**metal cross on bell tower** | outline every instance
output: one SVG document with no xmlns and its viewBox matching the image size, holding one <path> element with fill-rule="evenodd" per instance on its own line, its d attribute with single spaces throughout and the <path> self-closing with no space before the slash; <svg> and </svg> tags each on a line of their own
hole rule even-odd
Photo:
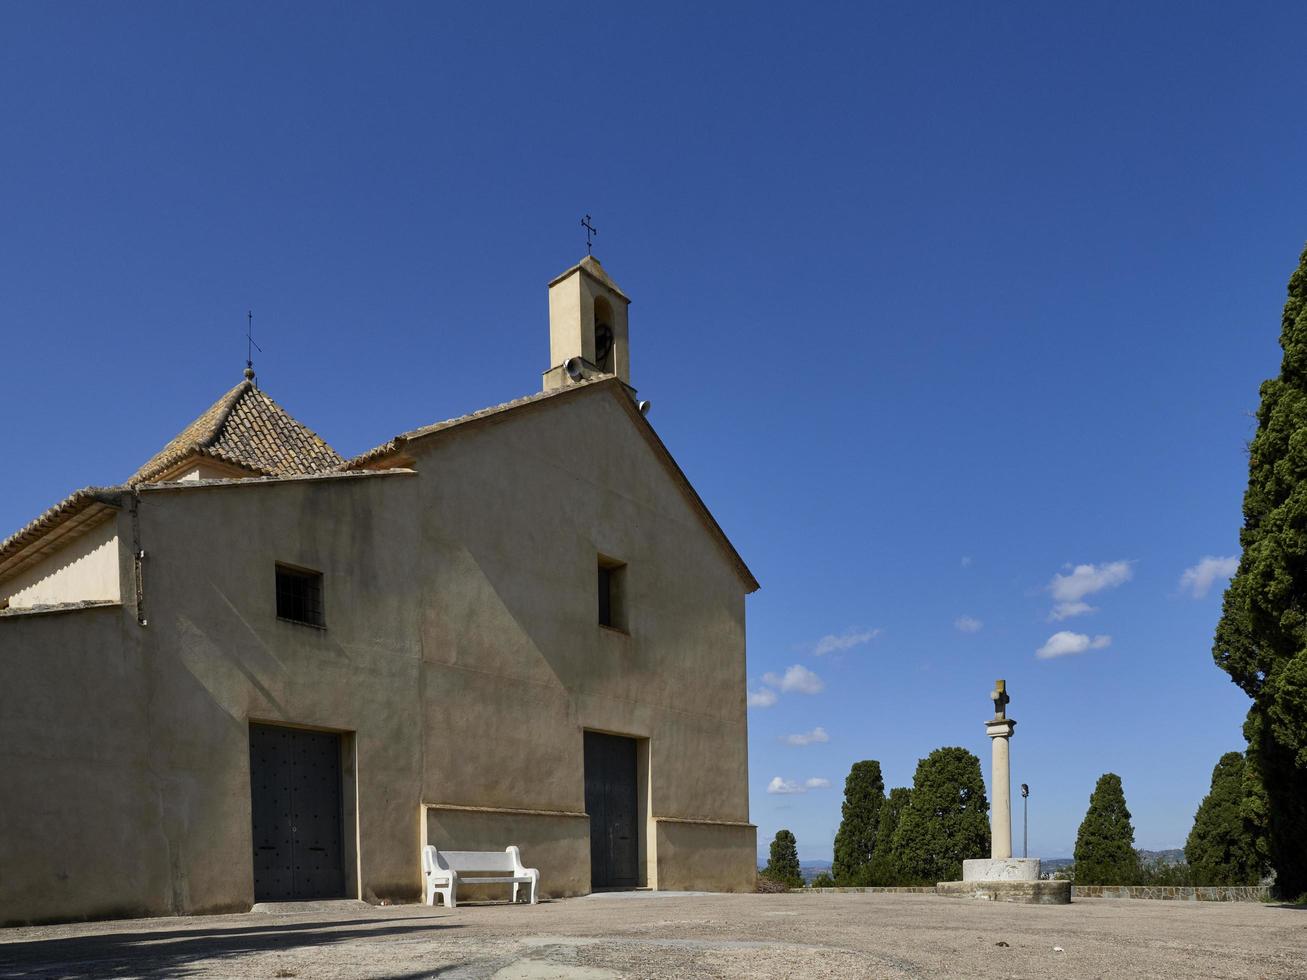
<svg viewBox="0 0 1307 980">
<path fill-rule="evenodd" d="M 591 216 L 587 213 L 581 222 L 581 226 L 586 229 L 587 245 L 587 255 L 591 254 L 592 246 L 592 236 L 597 236 L 597 229 L 592 226 L 591 221 Z"/>
</svg>

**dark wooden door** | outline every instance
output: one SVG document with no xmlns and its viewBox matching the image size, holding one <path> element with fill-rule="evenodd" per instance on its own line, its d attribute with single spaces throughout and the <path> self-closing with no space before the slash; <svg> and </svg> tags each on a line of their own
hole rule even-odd
<svg viewBox="0 0 1307 980">
<path fill-rule="evenodd" d="M 585 802 L 591 825 L 591 847 L 592 887 L 635 887 L 640 884 L 636 758 L 637 745 L 634 739 L 586 731 L 584 736 Z"/>
<path fill-rule="evenodd" d="M 344 897 L 340 735 L 257 724 L 250 724 L 251 789 L 255 901 L 278 901 Z"/>
</svg>

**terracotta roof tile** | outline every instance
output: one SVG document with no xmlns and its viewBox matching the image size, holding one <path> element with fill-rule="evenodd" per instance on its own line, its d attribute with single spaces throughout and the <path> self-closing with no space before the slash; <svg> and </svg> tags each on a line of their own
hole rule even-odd
<svg viewBox="0 0 1307 980">
<path fill-rule="evenodd" d="M 256 475 L 290 476 L 324 472 L 339 467 L 344 461 L 325 441 L 290 415 L 249 380 L 245 380 L 229 391 L 189 425 L 131 477 L 129 485 L 151 482 L 192 456 L 207 456 L 250 471 Z"/>
</svg>

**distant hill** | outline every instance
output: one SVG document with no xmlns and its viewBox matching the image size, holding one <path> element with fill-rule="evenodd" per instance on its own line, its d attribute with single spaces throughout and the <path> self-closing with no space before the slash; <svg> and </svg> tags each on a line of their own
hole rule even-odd
<svg viewBox="0 0 1307 980">
<path fill-rule="evenodd" d="M 832 861 L 800 861 L 800 867 L 801 873 L 805 883 L 809 883 L 819 874 L 824 872 L 829 873 L 832 867 Z"/>
<path fill-rule="evenodd" d="M 1151 850 L 1141 849 L 1136 850 L 1142 862 L 1158 862 L 1170 865 L 1179 864 L 1185 861 L 1183 849 L 1179 848 L 1174 848 L 1163 850 Z M 1045 872 L 1052 872 L 1061 870 L 1075 863 L 1072 858 L 1048 858 L 1041 860 L 1041 870 Z"/>
<path fill-rule="evenodd" d="M 800 870 L 805 883 L 809 882 L 820 873 L 825 872 L 829 873 L 832 867 L 832 861 L 826 860 L 800 860 Z M 766 862 L 760 855 L 758 867 L 760 872 L 765 866 Z"/>
<path fill-rule="evenodd" d="M 1165 864 L 1178 864 L 1186 862 L 1183 848 L 1173 848 L 1159 851 L 1143 850 L 1136 850 L 1142 861 L 1159 861 Z"/>
<path fill-rule="evenodd" d="M 1183 863 L 1185 859 L 1183 849 L 1179 848 L 1152 851 L 1140 848 L 1137 852 L 1143 862 L 1152 862 L 1156 861 L 1166 864 L 1176 864 Z M 822 872 L 830 872 L 833 863 L 828 860 L 800 860 L 800 871 L 806 884 Z M 1071 866 L 1074 862 L 1073 858 L 1063 857 L 1041 859 L 1041 870 L 1045 873 L 1055 872 Z M 766 862 L 759 856 L 759 871 L 763 868 Z"/>
</svg>

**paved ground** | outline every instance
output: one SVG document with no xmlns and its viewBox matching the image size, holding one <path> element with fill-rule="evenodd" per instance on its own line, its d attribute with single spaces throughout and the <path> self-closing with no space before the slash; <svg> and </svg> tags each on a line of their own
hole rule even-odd
<svg viewBox="0 0 1307 980">
<path fill-rule="evenodd" d="M 704 977 L 821 978 L 990 977 L 1307 978 L 1307 910 L 1242 903 L 1198 903 L 1095 899 L 1064 906 L 1017 906 L 922 895 L 706 895 L 640 893 L 599 895 L 527 906 L 462 907 L 452 911 L 414 906 L 379 908 L 344 903 L 235 915 L 126 921 L 0 930 L 0 977 L 79 978 L 181 977 L 266 978 L 424 978 L 520 980 Z"/>
</svg>

